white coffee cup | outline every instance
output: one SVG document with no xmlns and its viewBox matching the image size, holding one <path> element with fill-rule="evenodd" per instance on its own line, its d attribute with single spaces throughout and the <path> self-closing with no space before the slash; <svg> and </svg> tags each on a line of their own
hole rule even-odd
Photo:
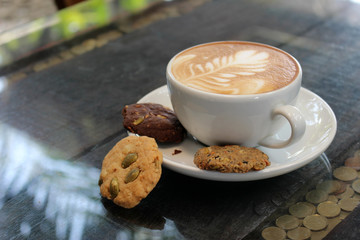
<svg viewBox="0 0 360 240">
<path fill-rule="evenodd" d="M 215 145 L 236 144 L 251 147 L 262 146 L 272 148 L 282 148 L 294 143 L 301 139 L 305 132 L 306 128 L 305 120 L 298 108 L 295 107 L 296 100 L 301 87 L 302 75 L 301 67 L 298 61 L 287 53 L 279 49 L 266 45 L 257 43 L 232 41 L 225 41 L 221 42 L 208 43 L 195 46 L 179 53 L 172 58 L 168 64 L 166 72 L 167 78 L 167 83 L 172 105 L 177 116 L 180 121 L 190 134 L 199 141 L 207 145 Z M 269 51 L 276 51 L 275 54 L 285 54 L 294 64 L 297 70 L 291 82 L 284 86 L 277 89 L 261 93 L 239 94 L 221 94 L 197 89 L 187 85 L 175 78 L 172 71 L 174 62 L 177 57 L 185 52 L 195 48 L 200 49 L 203 47 L 218 47 L 223 44 L 239 44 L 243 47 L 255 45 L 256 51 L 244 49 L 245 53 L 239 53 L 240 59 L 239 62 L 247 65 L 247 58 L 243 58 L 240 55 L 253 54 L 249 57 L 261 62 L 262 66 L 269 66 L 272 64 L 269 55 L 261 54 L 261 47 L 269 48 Z M 289 138 L 285 140 L 277 138 L 273 136 L 278 130 L 285 125 L 287 120 L 291 128 L 291 132 Z M 242 75 L 251 74 L 256 76 L 257 72 L 267 70 L 261 69 Z M 216 64 L 220 61 L 216 60 Z"/>
</svg>

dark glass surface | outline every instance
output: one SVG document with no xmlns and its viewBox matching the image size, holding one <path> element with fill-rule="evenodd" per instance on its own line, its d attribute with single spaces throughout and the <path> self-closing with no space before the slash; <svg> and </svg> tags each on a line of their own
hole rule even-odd
<svg viewBox="0 0 360 240">
<path fill-rule="evenodd" d="M 69 38 L 47 39 L 34 49 L 24 46 L 22 55 L 12 51 L 15 57 L 0 66 L 0 78 L 0 239 L 261 239 L 262 230 L 275 225 L 278 217 L 289 213 L 289 207 L 298 202 L 306 201 L 306 195 L 324 180 L 334 179 L 333 171 L 338 168 L 360 148 L 360 73 L 360 5 L 354 1 L 229 1 L 197 1 L 164 2 L 154 5 L 141 12 L 122 15 L 116 11 L 104 24 L 91 26 Z M 322 97 L 334 111 L 338 122 L 337 133 L 331 145 L 321 156 L 305 166 L 285 175 L 259 181 L 243 182 L 220 182 L 203 180 L 182 175 L 164 167 L 160 181 L 148 197 L 133 209 L 123 209 L 100 197 L 98 183 L 102 161 L 107 152 L 121 139 L 128 135 L 122 124 L 121 110 L 124 105 L 135 102 L 152 90 L 166 84 L 165 68 L 170 58 L 180 50 L 196 44 L 219 40 L 241 40 L 261 42 L 278 47 L 290 53 L 298 59 L 303 69 L 303 86 Z M 313 233 L 313 239 L 359 239 L 359 207 L 352 211 L 342 211 L 341 222 L 332 228 Z M 0 53 L 10 52 L 9 46 L 0 45 Z M 350 198 L 359 197 L 355 191 Z"/>
</svg>

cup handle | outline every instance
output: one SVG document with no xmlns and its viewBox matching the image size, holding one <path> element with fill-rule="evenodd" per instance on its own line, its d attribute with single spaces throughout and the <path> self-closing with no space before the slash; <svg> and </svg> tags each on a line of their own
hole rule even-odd
<svg viewBox="0 0 360 240">
<path fill-rule="evenodd" d="M 281 115 L 285 117 L 288 121 L 290 123 L 291 129 L 291 136 L 286 140 L 282 140 L 274 139 L 276 138 L 270 136 L 266 137 L 258 143 L 262 146 L 269 148 L 282 148 L 296 142 L 302 138 L 305 132 L 306 128 L 306 123 L 304 118 L 299 109 L 293 106 L 289 105 L 283 105 L 276 107 L 273 111 L 273 118 L 277 115 Z"/>
</svg>

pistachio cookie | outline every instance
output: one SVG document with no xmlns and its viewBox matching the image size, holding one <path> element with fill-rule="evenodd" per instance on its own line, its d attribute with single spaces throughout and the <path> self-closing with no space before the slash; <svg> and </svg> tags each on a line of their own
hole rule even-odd
<svg viewBox="0 0 360 240">
<path fill-rule="evenodd" d="M 166 143 L 177 143 L 181 142 L 184 138 L 186 132 L 184 128 L 179 121 L 175 114 L 171 109 L 167 108 L 160 104 L 150 103 L 139 103 L 135 104 L 127 105 L 122 109 L 122 114 L 124 118 L 123 124 L 125 128 L 134 133 L 144 136 L 152 137 L 156 139 L 156 141 Z"/>
<path fill-rule="evenodd" d="M 197 151 L 195 155 L 194 160 L 195 165 L 201 169 L 208 170 L 213 170 L 225 173 L 235 172 L 236 173 L 245 173 L 252 170 L 261 170 L 270 165 L 267 155 L 261 151 L 255 148 L 251 148 L 234 145 L 229 145 L 225 146 L 213 146 L 202 148 Z"/>
<path fill-rule="evenodd" d="M 105 157 L 102 164 L 102 168 L 99 181 L 100 191 L 101 195 L 111 200 L 116 204 L 125 208 L 131 208 L 135 206 L 153 190 L 160 178 L 161 174 L 162 154 L 158 149 L 157 143 L 154 139 L 145 136 L 141 137 L 135 136 L 128 136 L 117 143 Z"/>
</svg>

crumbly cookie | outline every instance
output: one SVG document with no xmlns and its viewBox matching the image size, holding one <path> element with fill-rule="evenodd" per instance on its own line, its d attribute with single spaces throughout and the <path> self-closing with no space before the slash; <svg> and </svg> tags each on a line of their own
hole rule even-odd
<svg viewBox="0 0 360 240">
<path fill-rule="evenodd" d="M 122 109 L 122 114 L 124 118 L 123 124 L 125 128 L 134 133 L 141 135 L 155 138 L 158 142 L 171 143 L 176 143 L 181 142 L 184 138 L 186 131 L 177 118 L 175 114 L 172 110 L 165 107 L 159 104 L 151 103 L 139 103 L 135 104 L 127 105 Z"/>
<path fill-rule="evenodd" d="M 214 170 L 225 173 L 233 172 L 238 173 L 245 173 L 252 170 L 261 170 L 270 165 L 267 155 L 261 151 L 255 148 L 251 148 L 234 145 L 230 145 L 226 146 L 213 146 L 202 148 L 197 151 L 195 155 L 194 160 L 195 165 L 201 169 L 208 170 Z"/>
<path fill-rule="evenodd" d="M 101 195 L 111 200 L 116 204 L 125 208 L 131 208 L 135 206 L 153 190 L 160 178 L 161 174 L 162 154 L 158 149 L 156 141 L 152 138 L 144 136 L 140 137 L 136 136 L 128 136 L 117 143 L 105 157 L 102 164 L 102 168 L 99 181 Z"/>
</svg>

